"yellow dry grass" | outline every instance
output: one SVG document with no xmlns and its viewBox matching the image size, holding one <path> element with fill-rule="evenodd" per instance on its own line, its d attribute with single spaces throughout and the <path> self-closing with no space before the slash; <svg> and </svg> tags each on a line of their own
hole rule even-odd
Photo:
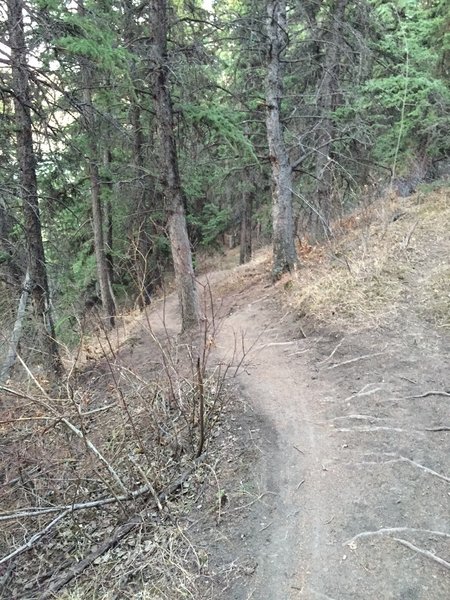
<svg viewBox="0 0 450 600">
<path fill-rule="evenodd" d="M 432 192 L 420 192 L 406 199 L 387 197 L 335 225 L 339 232 L 331 242 L 313 248 L 305 257 L 297 275 L 286 289 L 286 299 L 291 307 L 301 315 L 321 323 L 339 327 L 362 329 L 388 323 L 402 307 L 415 311 L 438 326 L 450 326 L 450 268 L 448 259 L 450 251 L 450 187 L 444 186 Z"/>
</svg>

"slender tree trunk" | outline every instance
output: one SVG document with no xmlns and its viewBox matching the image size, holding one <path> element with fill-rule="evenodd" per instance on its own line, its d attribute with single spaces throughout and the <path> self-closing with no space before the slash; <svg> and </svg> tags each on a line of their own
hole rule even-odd
<svg viewBox="0 0 450 600">
<path fill-rule="evenodd" d="M 7 355 L 4 363 L 0 371 L 0 383 L 3 383 L 8 377 L 10 371 L 14 365 L 17 355 L 17 349 L 21 337 L 24 317 L 25 317 L 26 307 L 30 291 L 30 278 L 29 271 L 27 271 L 23 285 L 18 305 L 15 323 L 11 335 Z"/>
<path fill-rule="evenodd" d="M 253 191 L 249 192 L 244 192 L 242 202 L 241 224 L 240 241 L 240 265 L 250 261 L 252 256 L 252 223 L 253 201 Z"/>
<path fill-rule="evenodd" d="M 113 242 L 113 236 L 114 232 L 113 221 L 112 202 L 113 184 L 109 172 L 112 160 L 111 151 L 107 150 L 104 153 L 104 165 L 107 175 L 104 184 L 108 191 L 108 195 L 106 201 L 106 241 L 105 243 L 106 259 L 108 267 L 108 273 L 110 284 L 112 285 L 114 278 Z"/>
<path fill-rule="evenodd" d="M 332 156 L 333 146 L 333 141 L 335 137 L 335 125 L 331 114 L 338 105 L 338 94 L 339 66 L 341 53 L 340 49 L 342 41 L 342 27 L 344 22 L 345 10 L 348 0 L 336 0 L 331 16 L 329 28 L 330 33 L 325 45 L 322 69 L 322 74 L 317 93 L 320 116 L 319 133 L 317 137 L 317 150 L 315 172 L 317 184 L 315 195 L 315 205 L 320 217 L 314 216 L 316 235 L 327 234 L 332 216 L 333 180 L 334 164 Z"/>
<path fill-rule="evenodd" d="M 92 81 L 92 74 L 87 59 L 80 58 L 80 67 L 83 91 L 84 111 L 85 128 L 88 140 L 88 169 L 91 187 L 92 220 L 97 273 L 101 299 L 104 313 L 111 327 L 115 326 L 115 319 L 116 309 L 109 272 L 104 229 L 104 213 L 102 204 L 100 179 L 98 163 L 99 157 L 99 151 L 96 139 L 96 120 L 91 91 Z M 78 11 L 81 16 L 85 15 L 84 1 L 80 0 L 78 7 Z"/>
<path fill-rule="evenodd" d="M 274 279 L 278 279 L 284 272 L 293 270 L 297 262 L 294 234 L 292 195 L 292 171 L 283 135 L 280 110 L 283 89 L 281 56 L 285 48 L 287 40 L 286 4 L 285 0 L 267 0 L 267 28 L 268 58 L 266 84 L 266 125 L 269 150 L 272 169 L 273 189 L 273 207 L 272 211 L 273 231 L 273 265 L 272 274 Z"/>
<path fill-rule="evenodd" d="M 20 171 L 19 176 L 21 191 L 27 249 L 27 260 L 31 294 L 35 311 L 39 325 L 39 331 L 42 349 L 45 357 L 44 363 L 49 373 L 61 375 L 62 367 L 56 341 L 50 301 L 49 288 L 44 247 L 42 237 L 36 171 L 36 161 L 33 144 L 31 109 L 32 104 L 30 91 L 23 18 L 24 7 L 23 0 L 8 0 L 8 21 L 10 38 L 12 73 L 12 85 L 14 92 L 14 107 L 17 136 L 17 157 Z"/>
<path fill-rule="evenodd" d="M 153 94 L 161 148 L 165 198 L 168 215 L 168 228 L 173 261 L 180 303 L 183 331 L 199 324 L 200 311 L 190 244 L 187 229 L 185 209 L 185 199 L 181 184 L 178 166 L 178 160 L 174 132 L 173 113 L 169 85 L 169 80 L 167 62 L 167 5 L 166 0 L 150 0 L 150 34 L 152 39 L 151 48 Z"/>
<path fill-rule="evenodd" d="M 132 148 L 133 164 L 136 181 L 133 197 L 134 203 L 134 215 L 132 227 L 132 242 L 134 250 L 134 263 L 133 268 L 137 289 L 137 304 L 142 309 L 149 304 L 155 288 L 163 284 L 162 268 L 160 263 L 162 259 L 161 252 L 158 246 L 154 241 L 158 235 L 158 226 L 153 217 L 157 211 L 157 195 L 149 184 L 145 169 L 144 138 L 141 120 L 141 108 L 135 103 L 131 108 L 130 115 L 130 123 L 133 134 L 133 144 Z"/>
</svg>

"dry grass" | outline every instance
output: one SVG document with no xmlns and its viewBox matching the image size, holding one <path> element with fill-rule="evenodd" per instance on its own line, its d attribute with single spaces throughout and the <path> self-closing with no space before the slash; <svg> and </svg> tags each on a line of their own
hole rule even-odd
<svg viewBox="0 0 450 600">
<path fill-rule="evenodd" d="M 450 272 L 448 261 L 450 250 L 450 198 L 448 186 L 429 193 L 420 192 L 407 199 L 388 197 L 336 225 L 337 235 L 330 243 L 308 249 L 303 254 L 303 266 L 290 285 L 285 285 L 287 303 L 301 315 L 319 323 L 356 329 L 368 328 L 387 323 L 404 307 L 412 307 L 422 316 L 441 326 L 450 326 Z"/>
<path fill-rule="evenodd" d="M 203 351 L 214 331 L 206 330 L 199 347 L 201 362 L 197 367 L 195 347 L 163 330 L 158 338 L 146 324 L 141 314 L 139 321 L 141 338 L 137 348 L 132 348 L 123 331 L 115 341 L 120 352 L 110 350 L 112 343 L 105 344 L 106 334 L 90 341 L 94 355 L 104 349 L 102 359 L 83 360 L 59 397 L 49 397 L 36 379 L 14 386 L 16 392 L 9 394 L 4 391 L 0 450 L 3 459 L 0 471 L 1 516 L 7 519 L 1 522 L 0 559 L 46 526 L 65 507 L 113 497 L 113 501 L 105 506 L 72 510 L 31 550 L 6 563 L 6 576 L 0 564 L 0 598 L 38 597 L 55 575 L 80 560 L 113 534 L 115 527 L 145 510 L 144 522 L 127 537 L 96 560 L 87 577 L 83 576 L 65 592 L 54 596 L 62 599 L 91 598 L 199 598 L 205 568 L 202 558 L 191 542 L 186 517 L 199 502 L 214 514 L 217 504 L 217 475 L 208 463 L 198 467 L 169 498 L 163 508 L 157 506 L 153 496 L 166 490 L 185 472 L 190 473 L 194 458 L 207 445 L 199 446 L 202 429 L 207 438 L 223 429 L 221 418 L 227 399 L 227 365 L 207 372 L 208 347 Z M 122 485 L 132 493 L 143 486 L 148 488 L 145 494 L 114 501 L 123 491 Z M 83 433 L 83 440 L 67 427 L 67 420 Z M 88 440 L 102 453 L 105 463 L 88 446 Z M 216 461 L 214 446 L 208 447 L 208 457 Z M 56 507 L 58 513 L 42 514 L 40 510 Z M 30 506 L 27 515 L 16 516 L 16 512 Z M 197 369 L 203 373 L 200 389 Z"/>
</svg>

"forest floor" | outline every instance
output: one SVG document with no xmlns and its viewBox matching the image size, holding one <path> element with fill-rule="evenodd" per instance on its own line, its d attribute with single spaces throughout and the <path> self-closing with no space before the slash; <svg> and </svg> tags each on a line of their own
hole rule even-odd
<svg viewBox="0 0 450 600">
<path fill-rule="evenodd" d="M 353 231 L 344 238 L 346 264 L 330 274 L 330 258 L 304 257 L 309 276 L 288 277 L 278 285 L 278 294 L 263 281 L 245 285 L 235 298 L 216 345 L 223 356 L 230 354 L 241 331 L 252 349 L 238 378 L 240 394 L 264 424 L 258 427 L 246 421 L 247 439 L 257 448 L 258 459 L 251 467 L 254 495 L 247 522 L 239 523 L 238 531 L 242 540 L 238 557 L 254 557 L 254 575 L 237 581 L 224 597 L 237 600 L 319 600 L 442 600 L 450 597 L 450 340 L 450 303 L 448 271 L 449 236 L 440 237 L 441 226 L 448 227 L 448 188 L 435 196 L 388 202 L 382 207 L 384 224 L 366 227 L 352 223 Z M 313 287 L 312 296 L 321 285 L 325 288 L 315 307 L 322 320 L 301 306 L 311 301 L 304 287 Z M 357 269 L 362 254 L 364 266 L 362 277 Z M 347 289 L 336 293 L 340 278 Z M 232 518 L 232 505 L 222 519 Z M 340 257 L 335 247 L 331 258 Z M 371 273 L 368 263 L 377 263 Z M 376 298 L 371 292 L 376 281 Z"/>
<path fill-rule="evenodd" d="M 425 201 L 418 196 L 377 206 L 382 214 L 358 215 L 343 223 L 339 241 L 313 248 L 304 243 L 300 248 L 302 263 L 297 273 L 271 285 L 269 253 L 262 251 L 251 264 L 203 277 L 207 297 L 212 296 L 216 324 L 209 332 L 210 369 L 228 368 L 227 401 L 211 434 L 204 471 L 184 484 L 181 500 L 169 503 L 170 517 L 163 519 L 165 532 L 157 528 L 158 516 L 149 512 L 149 522 L 130 540 L 90 566 L 66 591 L 44 597 L 72 600 L 87 598 L 274 600 L 443 600 L 450 597 L 450 374 L 448 363 L 450 347 L 449 190 L 444 188 Z M 173 339 L 179 330 L 177 299 L 172 295 L 143 314 L 132 316 L 117 343 L 116 362 L 142 380 L 160 360 L 155 339 Z M 93 408 L 105 401 L 105 390 L 112 384 L 103 360 L 90 358 L 89 383 Z M 5 590 L 4 598 L 39 598 L 18 584 Z M 151 570 L 172 572 L 163 582 L 148 584 Z M 25 559 L 17 568 L 22 580 L 32 580 Z M 47 571 L 59 548 L 57 544 L 52 556 L 37 571 Z M 112 520 L 111 512 L 94 518 L 97 530 L 102 519 Z M 41 547 L 30 559 L 45 555 Z M 153 553 L 158 543 L 165 552 Z M 117 511 L 115 523 L 124 519 Z"/>
</svg>

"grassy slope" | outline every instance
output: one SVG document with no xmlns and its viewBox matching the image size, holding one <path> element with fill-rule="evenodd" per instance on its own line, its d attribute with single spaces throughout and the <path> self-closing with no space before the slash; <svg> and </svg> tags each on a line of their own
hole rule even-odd
<svg viewBox="0 0 450 600">
<path fill-rule="evenodd" d="M 407 199 L 386 198 L 336 224 L 337 235 L 331 242 L 311 248 L 301 248 L 302 263 L 297 276 L 286 287 L 288 304 L 302 316 L 329 326 L 362 329 L 388 323 L 403 307 L 412 305 L 417 313 L 439 327 L 450 327 L 450 267 L 448 260 L 450 249 L 450 187 L 444 186 L 432 191 L 422 191 Z"/>
</svg>

